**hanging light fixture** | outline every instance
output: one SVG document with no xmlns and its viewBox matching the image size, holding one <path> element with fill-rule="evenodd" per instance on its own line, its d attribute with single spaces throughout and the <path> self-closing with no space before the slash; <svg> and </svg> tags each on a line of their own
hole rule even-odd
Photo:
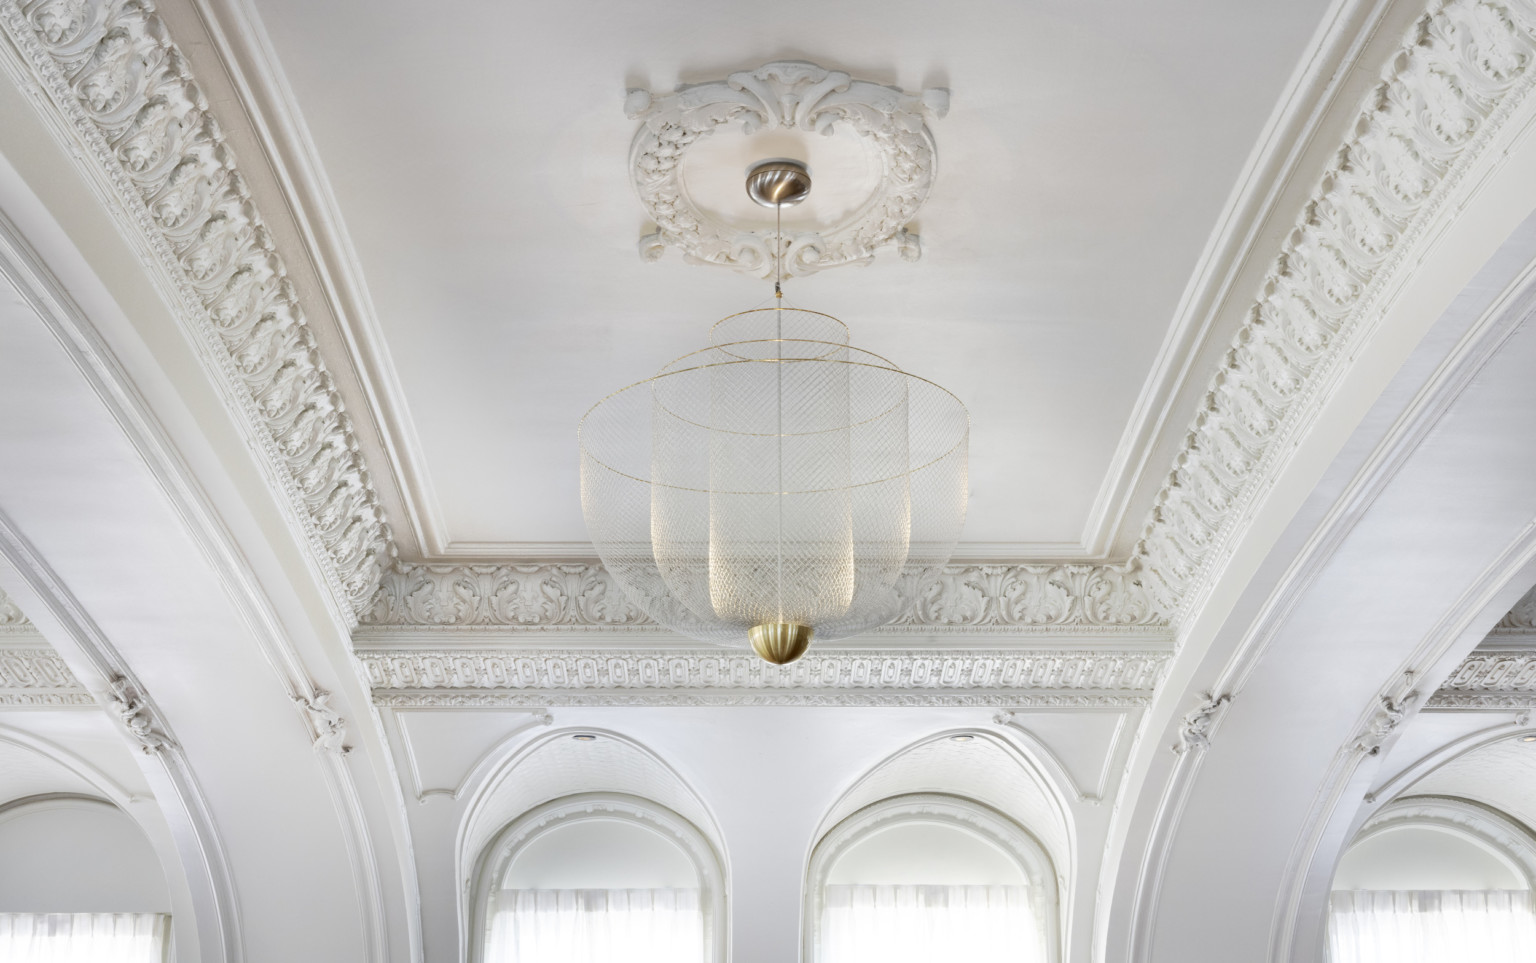
<svg viewBox="0 0 1536 963">
<path fill-rule="evenodd" d="M 850 344 L 846 325 L 829 315 L 785 306 L 777 279 L 773 305 L 728 316 L 714 326 L 710 345 L 667 365 L 653 377 L 615 392 L 589 409 L 579 427 L 583 512 L 597 551 L 630 600 L 659 623 L 693 639 L 732 646 L 750 645 L 764 660 L 781 665 L 799 659 L 812 641 L 847 638 L 891 621 L 900 613 L 899 582 L 947 563 L 964 523 L 969 415 L 951 392 Z M 805 200 L 812 184 L 805 164 L 772 159 L 753 166 L 746 179 L 749 196 L 777 213 L 772 252 L 780 266 L 788 247 L 782 232 L 782 208 Z"/>
</svg>

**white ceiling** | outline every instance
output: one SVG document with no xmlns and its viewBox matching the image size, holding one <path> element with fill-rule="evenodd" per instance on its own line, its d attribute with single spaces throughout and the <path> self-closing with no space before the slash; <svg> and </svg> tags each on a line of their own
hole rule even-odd
<svg viewBox="0 0 1536 963">
<path fill-rule="evenodd" d="M 1194 269 L 1244 163 L 1322 17 L 1324 0 L 1263 4 L 1194 0 L 1164 3 L 981 2 L 726 3 L 685 0 L 646 5 L 356 2 L 261 1 L 256 5 L 349 231 L 416 437 L 433 494 L 420 493 L 456 544 L 582 542 L 574 426 L 590 403 L 704 343 L 710 322 L 769 295 L 763 282 L 669 257 L 644 265 L 634 247 L 648 225 L 627 181 L 627 150 L 636 126 L 621 111 L 624 89 L 709 80 L 777 58 L 809 59 L 877 82 L 951 88 L 952 111 L 932 124 L 939 148 L 939 180 L 918 222 L 926 253 L 913 265 L 887 251 L 869 269 L 841 269 L 790 283 L 795 302 L 843 316 L 859 343 L 957 391 L 973 412 L 971 512 L 965 540 L 1021 551 L 1070 553 L 1081 538 L 1121 437 Z"/>
</svg>

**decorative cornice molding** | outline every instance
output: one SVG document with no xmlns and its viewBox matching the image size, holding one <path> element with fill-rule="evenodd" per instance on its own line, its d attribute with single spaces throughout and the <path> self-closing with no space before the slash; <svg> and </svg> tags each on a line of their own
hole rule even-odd
<svg viewBox="0 0 1536 963">
<path fill-rule="evenodd" d="M 151 276 L 164 279 L 167 297 L 234 410 L 240 414 L 310 544 L 312 555 L 348 619 L 372 604 L 380 572 L 394 554 L 390 532 L 340 398 L 295 296 L 283 263 L 249 197 L 228 145 L 183 57 L 148 0 L 2 0 L 0 27 L 19 51 L 51 105 L 79 143 L 69 147 L 110 192 L 121 221 L 145 257 Z"/>
<path fill-rule="evenodd" d="M 4 591 L 0 589 L 0 634 L 29 633 L 35 631 L 31 623 L 17 605 Z"/>
<path fill-rule="evenodd" d="M 363 627 L 462 628 L 483 627 L 534 633 L 605 630 L 662 630 L 627 600 L 613 578 L 596 562 L 559 561 L 493 565 L 442 565 L 398 562 L 385 573 L 374 606 L 362 614 Z M 1135 630 L 1141 634 L 1164 626 L 1135 568 L 1095 565 L 997 565 L 949 565 L 940 575 L 919 583 L 910 580 L 900 587 L 907 604 L 900 618 L 877 634 L 931 634 L 935 632 L 1016 634 L 1033 630 Z"/>
<path fill-rule="evenodd" d="M 943 117 L 948 110 L 949 92 L 935 87 L 914 94 L 800 61 L 778 61 L 716 81 L 683 86 L 668 94 L 629 89 L 624 106 L 627 117 L 644 121 L 631 147 L 630 172 L 634 188 L 658 230 L 640 239 L 639 250 L 644 260 L 657 260 L 668 245 L 679 247 L 690 262 L 725 266 L 764 277 L 772 276 L 781 261 L 785 278 L 833 267 L 870 262 L 877 248 L 894 244 L 903 260 L 916 260 L 922 251 L 918 237 L 905 230 L 930 192 L 935 173 L 935 147 L 925 119 Z M 854 131 L 878 159 L 879 181 L 871 196 L 848 218 L 821 231 L 786 233 L 782 243 L 772 234 L 723 223 L 696 205 L 683 182 L 683 158 L 693 143 L 734 122 L 748 134 L 761 129 L 790 128 L 828 136 L 840 127 Z"/>
<path fill-rule="evenodd" d="M 1536 587 L 1526 593 L 1498 623 L 1492 633 L 1496 636 L 1528 636 L 1536 634 Z"/>
<path fill-rule="evenodd" d="M 1511 650 L 1485 649 L 1480 647 L 1472 652 L 1447 678 L 1423 707 L 1427 710 L 1515 710 L 1536 708 L 1536 650 L 1528 649 Z"/>
<path fill-rule="evenodd" d="M 13 647 L 0 647 L 0 707 L 45 707 L 96 706 L 94 698 L 75 678 L 64 661 L 51 648 Z"/>
<path fill-rule="evenodd" d="M 1171 658 L 1171 651 L 1150 649 L 1129 651 L 995 650 L 915 651 L 891 650 L 816 651 L 790 666 L 774 666 L 743 650 L 707 648 L 642 650 L 433 649 L 367 648 L 356 653 L 377 705 L 390 707 L 547 706 L 572 705 L 963 705 L 1013 707 L 1114 707 L 1147 705 Z"/>
<path fill-rule="evenodd" d="M 1320 181 L 1294 230 L 1285 242 L 1209 390 L 1156 501 L 1133 558 L 1140 561 L 1145 583 L 1161 610 L 1180 617 L 1198 593 L 1191 592 L 1218 569 L 1248 507 L 1267 486 L 1290 445 L 1314 418 L 1328 382 L 1381 312 L 1382 299 L 1448 195 L 1531 88 L 1536 51 L 1536 12 L 1526 0 L 1436 0 L 1418 21 L 1367 100 L 1350 137 Z"/>
</svg>

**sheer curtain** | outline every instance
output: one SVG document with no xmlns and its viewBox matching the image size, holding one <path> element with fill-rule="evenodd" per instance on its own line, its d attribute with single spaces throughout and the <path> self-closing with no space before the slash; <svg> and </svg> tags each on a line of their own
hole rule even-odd
<svg viewBox="0 0 1536 963">
<path fill-rule="evenodd" d="M 1536 920 L 1527 891 L 1391 891 L 1359 890 L 1332 893 L 1328 946 L 1332 963 L 1531 963 L 1536 960 Z"/>
<path fill-rule="evenodd" d="M 498 892 L 492 910 L 485 957 L 486 963 L 703 963 L 703 939 L 704 927 L 698 889 L 571 890 L 567 889 L 514 889 Z"/>
<path fill-rule="evenodd" d="M 7 963 L 161 963 L 165 960 L 170 918 L 163 914 L 139 913 L 69 913 L 52 914 L 0 913 L 0 961 Z"/>
<path fill-rule="evenodd" d="M 1028 888 L 1019 886 L 826 885 L 818 963 L 931 963 L 940 959 L 971 963 L 1044 963 L 1046 956 L 1040 929 Z"/>
</svg>

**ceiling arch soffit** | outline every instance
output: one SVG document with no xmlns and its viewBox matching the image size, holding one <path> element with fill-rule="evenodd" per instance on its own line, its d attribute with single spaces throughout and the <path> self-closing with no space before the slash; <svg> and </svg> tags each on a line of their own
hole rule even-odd
<svg viewBox="0 0 1536 963">
<path fill-rule="evenodd" d="M 1393 61 L 1276 260 L 1184 441 L 1129 563 L 1098 566 L 1003 566 L 1046 584 L 1045 609 L 1025 603 L 1023 624 L 1157 624 L 1185 612 L 1237 534 L 1241 519 L 1289 448 L 1283 441 L 1307 430 L 1323 385 L 1375 319 L 1373 312 L 1451 188 L 1529 89 L 1535 29 L 1529 0 L 1435 2 Z M 342 613 L 349 619 L 368 612 L 374 622 L 449 625 L 461 615 L 450 608 L 425 622 L 413 617 L 421 582 L 455 581 L 455 574 L 416 571 L 381 587 L 393 566 L 394 543 L 349 420 L 275 250 L 187 64 L 150 3 L 9 1 L 0 6 L 0 23 L 70 132 L 87 147 L 82 162 L 128 215 L 153 274 L 170 278 L 168 293 L 213 377 L 254 438 Z M 913 597 L 916 610 L 931 609 L 940 625 L 964 620 L 966 607 L 1003 601 L 977 590 L 975 572 L 959 568 L 960 594 L 941 587 Z M 533 623 L 571 616 L 563 611 L 537 613 Z"/>
</svg>

